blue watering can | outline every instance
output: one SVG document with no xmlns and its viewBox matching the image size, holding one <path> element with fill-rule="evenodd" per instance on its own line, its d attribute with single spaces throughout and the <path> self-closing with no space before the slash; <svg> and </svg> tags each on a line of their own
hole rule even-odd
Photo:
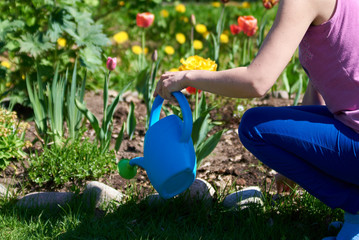
<svg viewBox="0 0 359 240">
<path fill-rule="evenodd" d="M 191 137 L 193 123 L 192 114 L 188 103 L 184 95 L 180 92 L 172 92 L 179 104 L 182 111 L 183 121 L 177 115 L 171 115 L 159 120 L 161 109 L 164 99 L 158 95 L 155 99 L 150 114 L 149 128 L 145 136 L 144 145 L 144 157 L 138 157 L 131 160 L 125 159 L 121 160 L 118 165 L 118 169 L 121 176 L 128 179 L 134 177 L 137 171 L 137 166 L 144 168 L 152 185 L 164 199 L 168 199 L 186 190 L 194 182 L 196 175 L 196 157 L 193 144 Z"/>
</svg>

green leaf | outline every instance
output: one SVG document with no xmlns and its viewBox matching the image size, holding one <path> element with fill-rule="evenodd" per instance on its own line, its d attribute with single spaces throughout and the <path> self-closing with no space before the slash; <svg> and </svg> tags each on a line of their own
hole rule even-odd
<svg viewBox="0 0 359 240">
<path fill-rule="evenodd" d="M 94 129 L 99 140 L 100 138 L 101 140 L 101 130 L 99 126 L 99 123 L 97 119 L 92 113 L 91 111 L 87 109 L 85 105 L 81 103 L 78 99 L 75 99 L 75 103 L 78 108 L 86 117 L 90 122 L 91 125 Z"/>
<path fill-rule="evenodd" d="M 130 141 L 132 138 L 135 130 L 136 124 L 136 118 L 134 113 L 134 109 L 135 107 L 133 102 L 131 102 L 129 113 L 127 119 L 127 128 L 126 126 L 127 134 L 129 135 Z"/>
<path fill-rule="evenodd" d="M 43 53 L 51 49 L 55 46 L 52 42 L 51 44 L 49 37 L 46 36 L 41 33 L 36 33 L 35 35 L 29 34 L 31 33 L 26 33 L 26 34 L 22 36 L 21 40 L 19 40 L 20 46 L 20 52 L 23 52 L 31 55 L 35 57 L 36 58 Z"/>
<path fill-rule="evenodd" d="M 115 151 L 118 152 L 119 150 L 123 139 L 125 127 L 125 121 L 122 125 L 121 131 L 120 132 L 116 140 L 115 147 Z"/>
<path fill-rule="evenodd" d="M 201 166 L 200 165 L 203 159 L 209 155 L 215 148 L 220 140 L 222 135 L 225 130 L 222 130 L 214 134 L 210 137 L 202 144 L 199 147 L 196 152 L 197 162 L 197 166 Z"/>
</svg>

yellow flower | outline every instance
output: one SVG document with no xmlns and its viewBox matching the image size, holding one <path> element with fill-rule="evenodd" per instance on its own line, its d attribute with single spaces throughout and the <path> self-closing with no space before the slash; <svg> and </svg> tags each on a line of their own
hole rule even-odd
<svg viewBox="0 0 359 240">
<path fill-rule="evenodd" d="M 119 4 L 120 6 L 124 6 L 125 4 L 125 2 L 124 1 L 120 1 Z"/>
<path fill-rule="evenodd" d="M 221 5 L 221 3 L 219 2 L 212 2 L 212 6 L 216 8 L 219 8 Z"/>
<path fill-rule="evenodd" d="M 8 81 L 5 85 L 6 87 L 10 87 L 11 85 L 10 81 L 9 83 Z"/>
<path fill-rule="evenodd" d="M 246 1 L 244 1 L 241 5 L 242 8 L 250 8 L 250 3 Z"/>
<path fill-rule="evenodd" d="M 180 70 L 177 68 L 172 68 L 168 71 L 172 72 L 176 72 Z"/>
<path fill-rule="evenodd" d="M 178 43 L 183 44 L 185 43 L 186 39 L 185 35 L 182 33 L 177 33 L 176 35 L 176 39 Z"/>
<path fill-rule="evenodd" d="M 220 37 L 220 42 L 223 43 L 228 43 L 229 42 L 229 38 L 228 35 L 224 34 L 221 34 Z"/>
<path fill-rule="evenodd" d="M 178 68 L 179 71 L 190 70 L 201 70 L 216 71 L 217 67 L 217 64 L 209 58 L 205 59 L 197 55 L 193 56 L 191 56 L 186 59 L 186 60 L 182 58 L 180 61 L 182 65 Z"/>
<path fill-rule="evenodd" d="M 57 40 L 57 44 L 61 47 L 65 47 L 66 45 L 66 39 L 62 38 L 60 38 Z"/>
<path fill-rule="evenodd" d="M 195 40 L 194 39 L 193 44 L 194 49 L 199 50 L 203 48 L 203 43 L 199 40 Z"/>
<path fill-rule="evenodd" d="M 166 9 L 162 9 L 160 12 L 160 14 L 162 17 L 167 18 L 169 15 L 169 13 Z"/>
<path fill-rule="evenodd" d="M 166 54 L 171 55 L 173 55 L 175 52 L 174 48 L 171 46 L 165 46 L 164 50 Z"/>
<path fill-rule="evenodd" d="M 207 32 L 207 27 L 203 24 L 198 24 L 195 26 L 195 30 L 199 33 L 202 34 L 206 32 Z"/>
<path fill-rule="evenodd" d="M 25 81 L 25 77 L 26 78 L 24 74 L 23 73 L 21 77 L 23 81 L 24 79 Z"/>
<path fill-rule="evenodd" d="M 1 67 L 2 66 L 6 68 L 10 69 L 11 65 L 9 61 L 2 61 L 1 63 Z"/>
<path fill-rule="evenodd" d="M 129 37 L 128 36 L 127 32 L 123 31 L 116 33 L 113 37 L 114 41 L 119 44 L 121 44 L 127 41 Z"/>
<path fill-rule="evenodd" d="M 141 46 L 137 45 L 133 45 L 135 46 L 131 46 L 133 47 L 131 48 L 133 53 L 137 54 L 138 55 L 142 53 L 142 49 Z"/>
<path fill-rule="evenodd" d="M 181 13 L 185 13 L 186 9 L 185 5 L 181 4 L 178 4 L 175 9 L 176 11 Z"/>
</svg>

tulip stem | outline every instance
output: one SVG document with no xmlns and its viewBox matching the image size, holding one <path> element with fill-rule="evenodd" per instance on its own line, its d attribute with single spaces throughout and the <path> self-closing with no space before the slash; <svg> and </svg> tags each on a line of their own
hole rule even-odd
<svg viewBox="0 0 359 240">
<path fill-rule="evenodd" d="M 142 34 L 141 44 L 142 46 L 141 58 L 140 69 L 143 70 L 145 61 L 145 29 L 143 29 Z"/>
</svg>

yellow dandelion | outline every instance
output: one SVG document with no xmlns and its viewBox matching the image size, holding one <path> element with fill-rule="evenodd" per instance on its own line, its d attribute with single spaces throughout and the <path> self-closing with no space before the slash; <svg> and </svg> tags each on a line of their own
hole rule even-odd
<svg viewBox="0 0 359 240">
<path fill-rule="evenodd" d="M 229 38 L 228 35 L 224 34 L 221 34 L 220 37 L 220 42 L 223 43 L 228 43 L 229 42 Z"/>
<path fill-rule="evenodd" d="M 66 39 L 62 38 L 60 38 L 57 40 L 57 44 L 61 47 L 65 47 L 66 45 Z"/>
<path fill-rule="evenodd" d="M 176 36 L 175 36 L 178 43 L 183 44 L 185 43 L 186 39 L 185 35 L 182 33 L 177 33 Z"/>
<path fill-rule="evenodd" d="M 119 4 L 120 6 L 124 6 L 125 4 L 125 2 L 124 1 L 120 1 Z"/>
<path fill-rule="evenodd" d="M 168 71 L 172 72 L 176 72 L 180 70 L 177 68 L 172 68 Z"/>
<path fill-rule="evenodd" d="M 129 37 L 127 32 L 123 31 L 121 31 L 117 33 L 113 36 L 114 41 L 119 44 L 121 44 L 127 41 Z"/>
<path fill-rule="evenodd" d="M 166 9 L 162 9 L 160 12 L 160 14 L 162 17 L 167 18 L 169 15 L 169 13 Z"/>
<path fill-rule="evenodd" d="M 206 32 L 207 32 L 207 27 L 203 24 L 198 24 L 195 26 L 195 30 L 199 33 L 202 34 Z"/>
<path fill-rule="evenodd" d="M 22 74 L 21 79 L 24 80 L 26 79 L 24 78 L 26 78 L 24 74 Z"/>
<path fill-rule="evenodd" d="M 211 5 L 216 8 L 218 8 L 222 5 L 221 4 L 220 2 L 212 2 L 212 4 Z"/>
<path fill-rule="evenodd" d="M 1 67 L 2 66 L 6 68 L 10 69 L 11 65 L 9 61 L 2 61 L 1 63 Z"/>
<path fill-rule="evenodd" d="M 142 49 L 141 46 L 137 45 L 133 45 L 135 46 L 132 46 L 131 50 L 133 50 L 131 51 L 137 55 L 141 54 L 142 53 Z"/>
<path fill-rule="evenodd" d="M 203 43 L 199 40 L 195 40 L 194 39 L 193 44 L 194 49 L 199 50 L 201 50 L 203 47 Z"/>
<path fill-rule="evenodd" d="M 5 85 L 6 87 L 10 87 L 11 85 L 10 81 L 9 83 L 8 81 Z"/>
<path fill-rule="evenodd" d="M 175 52 L 174 48 L 171 46 L 165 46 L 164 50 L 166 54 L 171 55 L 173 55 Z"/>
<path fill-rule="evenodd" d="M 181 13 L 185 13 L 186 12 L 186 8 L 185 5 L 181 4 L 178 4 L 175 9 L 177 12 Z"/>
<path fill-rule="evenodd" d="M 246 1 L 244 1 L 241 5 L 242 8 L 250 8 L 250 3 Z"/>
<path fill-rule="evenodd" d="M 144 54 L 147 54 L 149 50 L 146 46 L 144 49 Z"/>
</svg>

